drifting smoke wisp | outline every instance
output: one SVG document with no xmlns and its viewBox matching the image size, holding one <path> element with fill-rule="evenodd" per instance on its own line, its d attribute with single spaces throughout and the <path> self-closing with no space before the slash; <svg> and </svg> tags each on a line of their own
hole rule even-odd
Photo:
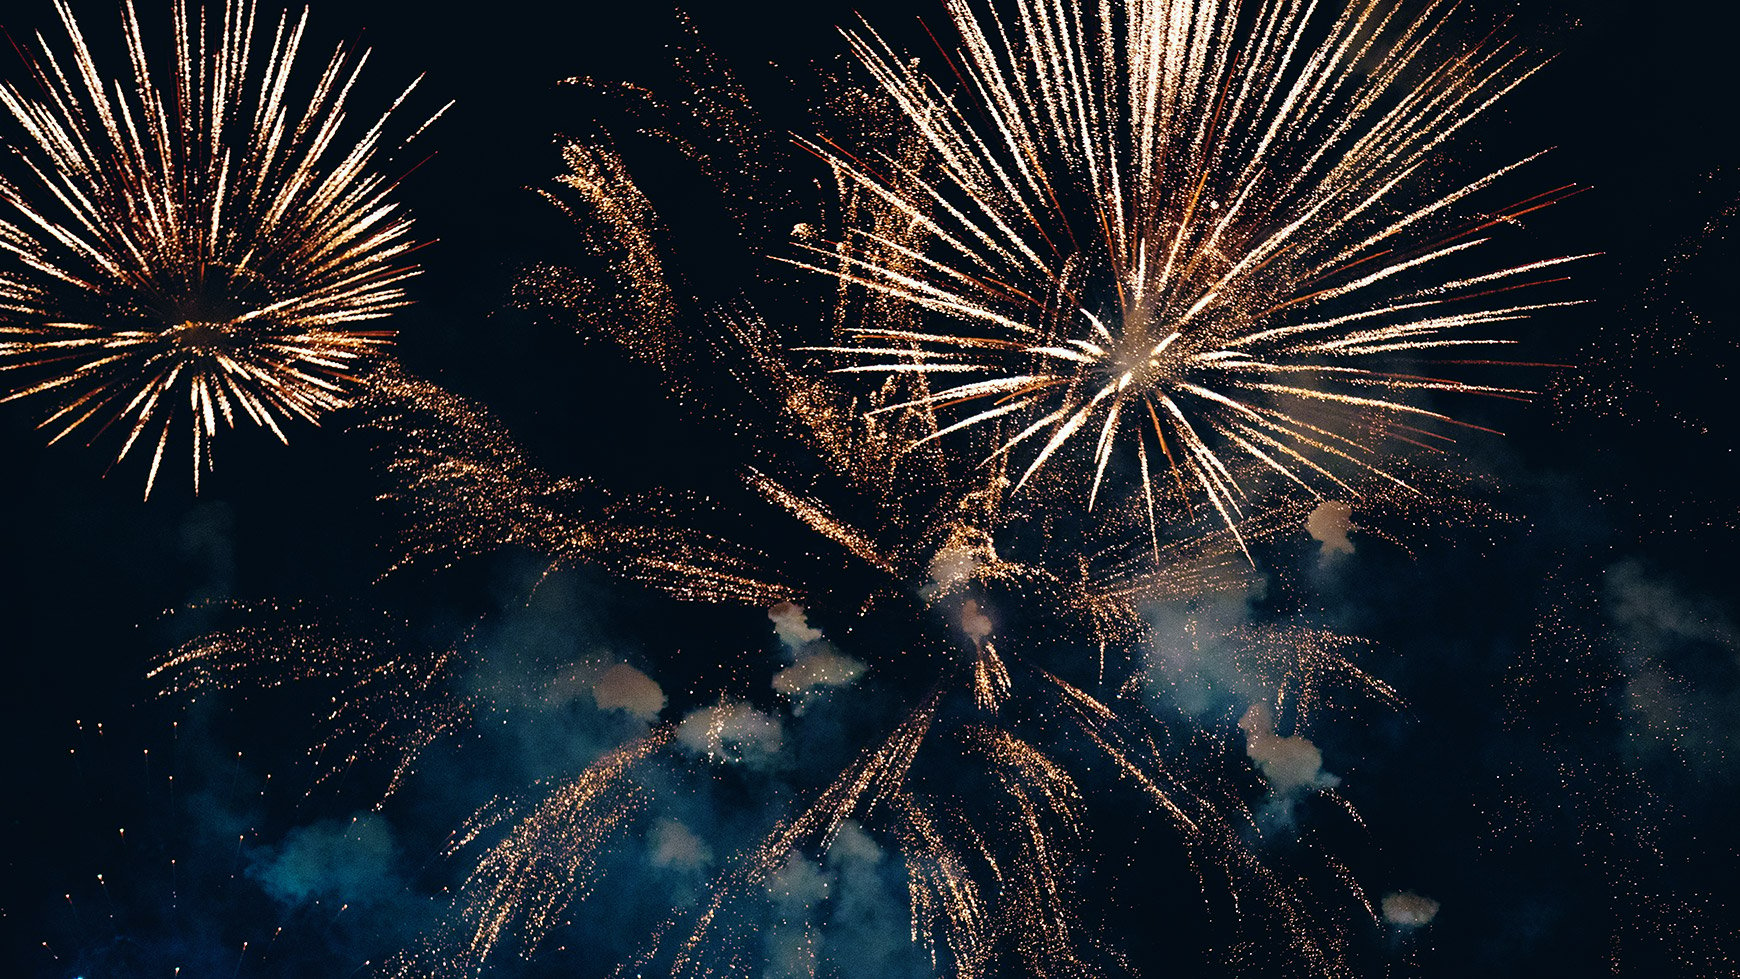
<svg viewBox="0 0 1740 979">
<path fill-rule="evenodd" d="M 1322 753 L 1310 740 L 1299 736 L 1283 736 L 1276 733 L 1270 708 L 1264 703 L 1255 703 L 1241 717 L 1238 727 L 1246 734 L 1246 753 L 1255 764 L 1275 795 L 1282 796 L 1301 791 L 1333 787 L 1339 784 L 1339 778 L 1322 770 Z"/>
<path fill-rule="evenodd" d="M 287 905 L 295 906 L 317 898 L 335 905 L 374 905 L 397 897 L 405 885 L 398 871 L 398 847 L 389 823 L 376 813 L 364 813 L 351 818 L 324 821 L 290 831 L 278 846 L 256 854 L 247 871 L 271 896 Z"/>
<path fill-rule="evenodd" d="M 713 863 L 714 855 L 708 844 L 681 822 L 665 816 L 655 823 L 649 835 L 650 860 L 653 865 L 697 872 L 703 871 Z"/>
<path fill-rule="evenodd" d="M 1424 927 L 1434 920 L 1440 908 L 1440 902 L 1410 891 L 1387 893 L 1382 899 L 1381 904 L 1384 919 L 1391 924 L 1400 928 L 1409 929 Z"/>
<path fill-rule="evenodd" d="M 620 709 L 642 721 L 652 722 L 665 707 L 666 697 L 658 683 L 641 671 L 629 665 L 619 663 L 610 667 L 593 682 L 592 694 L 600 710 Z"/>
<path fill-rule="evenodd" d="M 831 688 L 848 687 L 865 674 L 866 664 L 842 653 L 826 640 L 822 632 L 810 626 L 801 606 L 786 601 L 772 607 L 768 613 L 777 635 L 791 658 L 791 664 L 777 672 L 772 679 L 772 689 L 793 700 L 793 710 L 800 713 L 807 708 L 811 696 Z"/>
<path fill-rule="evenodd" d="M 729 702 L 699 709 L 686 716 L 676 727 L 676 741 L 689 751 L 713 760 L 756 766 L 771 763 L 786 739 L 781 719 L 741 702 Z"/>
<path fill-rule="evenodd" d="M 1354 554 L 1355 548 L 1348 535 L 1354 527 L 1351 519 L 1352 509 L 1349 504 L 1338 501 L 1325 501 L 1312 510 L 1307 519 L 1306 526 L 1307 533 L 1322 545 L 1321 552 L 1323 559 L 1327 560 L 1336 555 Z"/>
</svg>

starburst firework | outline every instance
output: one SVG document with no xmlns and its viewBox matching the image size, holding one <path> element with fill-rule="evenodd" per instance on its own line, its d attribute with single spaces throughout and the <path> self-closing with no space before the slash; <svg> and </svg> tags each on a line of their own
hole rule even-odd
<svg viewBox="0 0 1740 979">
<path fill-rule="evenodd" d="M 9 262 L 0 272 L 0 369 L 8 374 L 8 399 L 39 398 L 54 402 L 43 424 L 57 441 L 77 431 L 119 429 L 125 436 L 116 459 L 154 441 L 146 494 L 154 484 L 176 419 L 190 421 L 196 488 L 217 431 L 245 418 L 283 438 L 290 418 L 311 420 L 350 401 L 358 364 L 386 343 L 390 333 L 356 328 L 407 303 L 402 283 L 415 273 L 410 221 L 390 198 L 395 184 L 375 171 L 391 113 L 412 92 L 413 84 L 361 136 L 346 136 L 345 121 L 366 55 L 338 48 L 313 80 L 296 72 L 308 16 L 265 21 L 251 0 L 226 0 L 220 19 L 179 0 L 174 7 L 174 55 L 166 71 L 150 57 L 144 30 L 130 0 L 122 10 L 130 73 L 111 79 L 100 67 L 67 4 L 56 4 L 71 45 L 71 58 L 57 57 L 39 37 L 40 54 L 27 55 L 32 86 L 0 86 L 0 100 L 16 127 L 14 174 L 0 177 L 0 246 Z"/>
<path fill-rule="evenodd" d="M 1164 481 L 1207 502 L 1232 525 L 1263 470 L 1313 491 L 1363 473 L 1404 484 L 1379 454 L 1393 440 L 1440 445 L 1455 420 L 1424 400 L 1437 391 L 1520 398 L 1525 392 L 1410 364 L 1424 354 L 1485 358 L 1510 340 L 1486 330 L 1568 300 L 1512 301 L 1512 291 L 1556 280 L 1572 256 L 1493 267 L 1477 258 L 1493 229 L 1574 193 L 1569 185 L 1498 208 L 1472 208 L 1492 184 L 1535 157 L 1460 180 L 1444 179 L 1449 141 L 1544 62 L 1496 36 L 1458 47 L 1449 3 L 1406 5 L 1356 0 L 1329 17 L 1303 0 L 1247 5 L 1219 0 L 1133 0 L 1092 5 L 1025 0 L 994 10 L 956 0 L 947 6 L 962 43 L 941 81 L 924 73 L 869 27 L 847 38 L 924 153 L 923 159 L 823 140 L 805 143 L 888 220 L 852 229 L 835 245 L 806 244 L 799 263 L 932 315 L 921 324 L 849 323 L 844 346 L 822 348 L 860 361 L 841 370 L 926 379 L 910 403 L 952 412 L 938 434 L 983 429 L 995 454 L 1023 453 L 1017 484 L 1073 455 L 1091 477 L 1090 508 L 1121 451 L 1136 458 L 1142 498 L 1152 501 Z M 897 222 L 909 231 L 899 239 L 881 230 Z"/>
</svg>

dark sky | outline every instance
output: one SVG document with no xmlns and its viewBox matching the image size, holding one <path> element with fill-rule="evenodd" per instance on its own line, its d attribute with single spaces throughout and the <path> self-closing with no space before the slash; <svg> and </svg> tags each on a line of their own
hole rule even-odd
<svg viewBox="0 0 1740 979">
<path fill-rule="evenodd" d="M 1481 415 L 1508 435 L 1467 447 L 1465 465 L 1503 486 L 1492 502 L 1516 519 L 1447 533 L 1412 556 L 1375 544 L 1318 587 L 1314 621 L 1376 642 L 1367 665 L 1411 704 L 1316 738 L 1368 829 L 1322 829 L 1374 895 L 1412 889 L 1441 901 L 1441 918 L 1422 931 L 1360 931 L 1354 963 L 1362 975 L 1589 975 L 1721 975 L 1740 969 L 1726 905 L 1737 864 L 1728 823 L 1740 781 L 1740 676 L 1730 555 L 1736 544 L 1731 209 L 1740 196 L 1730 143 L 1734 15 L 1706 3 L 1479 3 L 1482 15 L 1512 10 L 1515 30 L 1561 56 L 1479 128 L 1497 151 L 1556 146 L 1539 177 L 1593 188 L 1528 222 L 1541 254 L 1602 251 L 1576 280 L 1592 305 L 1552 320 L 1529 348 L 1576 369 L 1543 371 L 1541 399 Z M 157 699 L 145 671 L 175 644 L 240 619 L 210 603 L 305 605 L 347 626 L 384 610 L 403 633 L 428 642 L 485 612 L 506 674 L 551 630 L 660 668 L 675 713 L 714 700 L 736 677 L 719 659 L 771 660 L 777 648 L 760 612 L 686 607 L 585 570 L 558 576 L 525 602 L 537 560 L 507 551 L 441 574 L 375 581 L 391 560 L 395 522 L 375 499 L 383 480 L 350 418 L 294 430 L 288 448 L 251 429 L 219 442 L 217 471 L 196 498 L 175 469 L 149 503 L 138 500 L 143 468 L 73 444 L 45 448 L 24 405 L 0 405 L 4 588 L 2 717 L 10 772 L 0 917 L 8 976 L 360 976 L 436 920 L 434 896 L 463 874 L 435 854 L 448 830 L 511 777 L 556 773 L 612 731 L 543 718 L 477 758 L 441 755 L 426 763 L 426 782 L 322 863 L 320 845 L 369 804 L 378 771 L 314 788 L 307 753 L 320 705 L 343 691 L 318 683 L 244 697 Z M 684 418 L 663 379 L 603 341 L 508 307 L 514 277 L 530 263 L 574 261 L 574 228 L 531 191 L 561 172 L 554 135 L 617 132 L 687 255 L 690 286 L 718 299 L 813 289 L 727 239 L 718 193 L 593 97 L 556 81 L 582 75 L 670 90 L 670 48 L 684 33 L 664 4 L 482 4 L 444 15 L 428 5 L 370 1 L 314 6 L 311 29 L 322 45 L 356 37 L 375 49 L 368 76 L 377 100 L 407 76 L 428 72 L 417 108 L 458 103 L 410 152 L 401 196 L 428 240 L 413 307 L 394 321 L 407 368 L 489 406 L 541 466 L 619 486 L 702 485 L 735 454 L 713 429 Z M 774 134 L 808 131 L 805 97 L 845 51 L 835 27 L 860 13 L 897 31 L 942 16 L 940 3 L 699 4 L 688 10 L 701 36 L 736 70 Z M 1166 883 L 1148 892 L 1128 884 L 1112 899 L 1088 903 L 1140 974 L 1219 975 L 1241 959 L 1266 972 L 1269 951 L 1236 952 L 1237 930 L 1195 924 L 1200 897 Z M 561 952 L 502 965 L 500 975 L 605 975 L 607 958 L 656 926 L 662 882 L 627 878 L 578 910 Z M 773 803 L 747 782 L 718 781 L 690 801 L 727 840 Z M 1166 847 L 1117 814 L 1097 827 L 1104 860 L 1167 867 Z M 790 224 L 807 218 L 822 166 L 781 146 L 791 167 Z M 53 22 L 48 0 L 16 0 L 2 23 L 16 39 Z M 907 975 L 916 959 L 865 927 L 888 975 Z M 76 6 L 89 32 L 109 31 L 109 6 Z M 285 879 L 322 881 L 297 894 Z"/>
</svg>

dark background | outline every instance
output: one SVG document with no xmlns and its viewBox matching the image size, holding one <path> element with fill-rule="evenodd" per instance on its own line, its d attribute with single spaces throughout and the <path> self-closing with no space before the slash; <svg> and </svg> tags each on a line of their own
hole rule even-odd
<svg viewBox="0 0 1740 979">
<path fill-rule="evenodd" d="M 1725 901 L 1736 862 L 1730 833 L 1740 718 L 1733 631 L 1736 445 L 1729 385 L 1735 354 L 1730 206 L 1740 194 L 1731 154 L 1734 14 L 1707 4 L 1484 3 L 1482 15 L 1513 9 L 1517 31 L 1561 56 L 1479 129 L 1498 148 L 1556 146 L 1537 177 L 1594 189 L 1529 221 L 1543 254 L 1603 251 L 1577 278 L 1594 305 L 1554 320 L 1541 345 L 1578 369 L 1550 373 L 1535 405 L 1503 416 L 1506 438 L 1469 448 L 1470 467 L 1497 473 L 1518 524 L 1405 559 L 1378 549 L 1323 594 L 1324 619 L 1384 644 L 1374 668 L 1412 703 L 1406 715 L 1319 741 L 1373 830 L 1373 892 L 1409 886 L 1444 901 L 1443 917 L 1422 935 L 1370 939 L 1370 974 L 1584 975 L 1619 966 L 1627 975 L 1732 975 Z M 0 912 L 7 975 L 94 975 L 349 975 L 398 946 L 413 912 L 282 909 L 241 873 L 249 851 L 300 825 L 354 809 L 345 794 L 304 796 L 308 711 L 291 697 L 207 701 L 197 710 L 153 699 L 147 665 L 208 621 L 187 607 L 208 600 L 488 604 L 468 590 L 524 572 L 509 556 L 423 592 L 419 583 L 374 585 L 392 547 L 369 458 L 343 419 L 295 430 L 288 448 L 251 429 L 218 441 L 218 468 L 197 499 L 173 465 L 148 503 L 138 459 L 105 474 L 106 450 L 42 445 L 26 405 L 0 409 L 3 617 L 6 830 Z M 401 359 L 413 370 L 489 405 L 544 466 L 632 486 L 684 480 L 728 451 L 680 418 L 656 375 L 601 342 L 503 307 L 516 272 L 530 261 L 561 261 L 576 248 L 573 229 L 529 190 L 561 172 L 553 135 L 595 126 L 599 104 L 556 80 L 575 75 L 669 84 L 667 45 L 682 38 L 672 10 L 658 3 L 560 8 L 499 2 L 452 12 L 375 0 L 313 9 L 315 47 L 356 38 L 376 50 L 368 74 L 378 101 L 407 76 L 428 72 L 413 113 L 458 101 L 407 157 L 402 197 L 427 240 L 413 308 L 396 319 Z M 697 5 L 689 11 L 702 35 L 738 72 L 774 130 L 808 131 L 800 95 L 814 65 L 838 69 L 848 4 Z M 677 649 L 765 647 L 760 617 L 671 608 L 662 601 L 580 575 L 572 585 L 595 629 L 650 656 Z M 1142 972 L 1213 970 L 1166 923 L 1173 896 L 1103 909 Z M 1663 752 L 1629 723 L 1628 674 L 1645 656 L 1686 680 L 1677 747 Z M 704 240 L 724 218 L 713 190 L 647 150 L 648 192 L 690 239 Z M 686 269 L 699 287 L 727 295 L 745 270 L 777 285 L 786 274 L 725 250 Z M 59 48 L 47 2 L 9 4 L 3 24 L 15 40 L 40 27 Z M 879 26 L 943 17 L 933 4 L 900 2 L 860 9 Z M 1614 576 L 1646 584 L 1654 616 L 1616 613 Z M 106 3 L 75 7 L 91 35 L 113 30 Z M 191 801 L 202 794 L 251 817 L 229 827 Z M 442 827 L 410 856 L 426 867 Z M 791 221 L 804 220 L 814 199 L 797 192 Z"/>
</svg>

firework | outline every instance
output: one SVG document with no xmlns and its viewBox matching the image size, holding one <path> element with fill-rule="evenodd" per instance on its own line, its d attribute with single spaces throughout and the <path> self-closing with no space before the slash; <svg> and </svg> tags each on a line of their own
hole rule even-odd
<svg viewBox="0 0 1740 979">
<path fill-rule="evenodd" d="M 395 182 L 376 173 L 391 113 L 413 92 L 415 81 L 359 136 L 344 125 L 366 56 L 338 48 L 312 80 L 297 73 L 308 17 L 263 19 L 252 0 L 227 0 L 219 19 L 178 0 L 173 7 L 174 56 L 166 67 L 154 60 L 131 0 L 122 9 L 130 73 L 112 78 L 98 65 L 68 4 L 56 2 L 71 48 L 70 58 L 55 55 L 39 37 L 41 52 L 27 56 L 32 85 L 0 87 L 0 99 L 15 126 L 16 173 L 0 177 L 0 245 L 10 262 L 0 273 L 0 361 L 13 399 L 48 400 L 51 440 L 115 428 L 124 436 L 117 459 L 153 442 L 146 494 L 154 486 L 173 426 L 191 430 L 196 489 L 216 432 L 244 418 L 284 439 L 286 421 L 309 420 L 349 403 L 360 363 L 387 343 L 391 333 L 358 328 L 406 304 L 404 282 L 413 275 L 411 222 L 391 199 Z"/>
<path fill-rule="evenodd" d="M 1499 38 L 1459 47 L 1449 3 L 1404 6 L 1361 0 L 1328 18 L 1302 0 L 1270 0 L 1254 8 L 1219 0 L 1140 0 L 1089 7 L 1024 0 L 992 10 L 960 0 L 948 4 L 961 47 L 942 55 L 950 74 L 930 77 L 869 28 L 846 36 L 922 153 L 806 142 L 871 211 L 886 215 L 850 229 L 835 245 L 799 243 L 807 266 L 928 315 L 916 325 L 872 319 L 847 325 L 848 345 L 821 348 L 859 361 L 840 370 L 922 379 L 910 402 L 949 413 L 937 435 L 982 428 L 995 456 L 1021 455 L 1018 488 L 1055 463 L 1082 461 L 1092 508 L 1116 459 L 1134 457 L 1144 500 L 1171 486 L 1206 500 L 1230 527 L 1243 512 L 1262 472 L 1315 491 L 1362 472 L 1402 484 L 1381 454 L 1395 442 L 1441 444 L 1456 421 L 1424 400 L 1437 392 L 1520 398 L 1527 392 L 1448 376 L 1510 342 L 1492 328 L 1569 300 L 1512 300 L 1514 290 L 1559 280 L 1572 256 L 1493 267 L 1477 257 L 1496 229 L 1575 192 L 1569 185 L 1498 208 L 1474 208 L 1490 186 L 1534 157 L 1459 181 L 1442 178 L 1451 139 L 1541 66 L 1543 60 Z M 1415 366 L 1421 356 L 1455 354 L 1452 370 Z"/>
<path fill-rule="evenodd" d="M 1394 708 L 1397 692 L 1352 662 L 1359 644 L 1314 628 L 1209 624 L 1175 637 L 1156 624 L 1156 602 L 1252 594 L 1251 546 L 1306 530 L 1315 492 L 1273 493 L 1261 508 L 1240 502 L 1264 468 L 1360 496 L 1362 523 L 1413 480 L 1376 455 L 1430 411 L 1408 399 L 1424 390 L 1508 391 L 1335 364 L 1440 349 L 1458 329 L 1520 317 L 1524 308 L 1450 306 L 1519 284 L 1524 267 L 1423 281 L 1479 238 L 1442 221 L 1495 176 L 1402 212 L 1396 185 L 1530 65 L 1484 47 L 1412 88 L 1402 82 L 1445 28 L 1432 16 L 1416 29 L 1355 9 L 1314 55 L 1293 53 L 1312 19 L 1301 4 L 1275 3 L 1258 12 L 1250 62 L 1232 63 L 1238 25 L 1216 3 L 1104 10 L 1105 38 L 1062 8 L 1017 7 L 1018 22 L 980 32 L 966 6 L 955 7 L 995 139 L 907 70 L 887 47 L 858 46 L 909 129 L 878 162 L 816 145 L 837 170 L 859 229 L 824 254 L 842 286 L 833 329 L 859 341 L 818 348 L 873 358 L 844 373 L 882 375 L 867 392 L 808 363 L 797 337 L 736 302 L 729 310 L 692 296 L 654 202 L 608 143 L 564 145 L 567 172 L 545 196 L 579 226 L 603 278 L 542 264 L 523 277 L 515 302 L 566 317 L 661 371 L 661 384 L 741 452 L 740 463 L 688 492 L 627 497 L 544 471 L 483 408 L 388 366 L 372 386 L 364 425 L 381 436 L 392 500 L 408 521 L 403 564 L 453 563 L 507 546 L 536 550 L 557 567 L 591 563 L 691 601 L 768 605 L 793 662 L 769 680 L 797 724 L 810 686 L 862 683 L 896 711 L 839 762 L 780 789 L 793 802 L 729 859 L 692 907 L 678 908 L 622 973 L 741 974 L 768 948 L 765 904 L 789 875 L 826 864 L 844 836 L 888 842 L 902 865 L 912 935 L 939 973 L 1078 976 L 1118 971 L 1120 951 L 1080 910 L 1082 893 L 1120 876 L 1094 859 L 1095 797 L 1125 800 L 1143 838 L 1175 842 L 1207 906 L 1220 899 L 1249 941 L 1321 976 L 1349 973 L 1353 928 L 1378 914 L 1353 872 L 1309 839 L 1281 870 L 1255 844 L 1269 834 L 1257 797 L 1288 806 L 1312 792 L 1359 824 L 1307 734 L 1347 697 Z M 483 855 L 455 894 L 450 924 L 395 963 L 401 975 L 481 972 L 507 949 L 546 946 L 608 871 L 610 850 L 653 802 L 651 786 L 697 785 L 746 760 L 732 733 L 781 725 L 742 700 L 721 701 L 676 723 L 666 718 L 576 775 L 545 780 L 476 812 L 449 850 Z M 1088 516 L 1048 462 L 1091 426 L 1100 430 Z M 1190 715 L 1162 687 L 1206 678 L 1248 708 L 1242 724 Z M 738 173 L 715 140 L 685 138 L 668 117 L 647 131 L 674 140 L 716 181 Z M 1135 446 L 1143 492 L 1099 495 L 1117 444 Z M 807 912 L 780 950 L 816 970 L 823 944 Z M 1088 199 L 1100 233 L 1075 253 L 1040 245 L 1082 232 L 1066 205 Z M 736 131 L 730 84 L 703 98 L 702 130 Z M 1426 228 L 1444 240 L 1402 257 L 1368 251 Z M 796 601 L 850 627 L 823 648 Z M 1108 390 L 1105 363 L 1135 351 L 1144 363 Z M 1293 126 L 1328 126 L 1322 157 L 1308 155 Z M 991 36 L 1029 41 L 1039 56 L 1017 66 Z M 963 336 L 936 319 L 988 323 L 1000 336 Z M 1009 358 L 1052 365 L 1053 374 L 1003 373 Z M 1195 178 L 1203 218 L 1174 185 L 1180 172 Z M 1043 432 L 1046 447 L 1022 462 L 1015 451 Z M 1173 473 L 1149 476 L 1148 458 L 1174 460 Z M 934 376 L 986 374 L 951 387 Z M 1353 510 L 1330 515 L 1345 537 Z"/>
</svg>

